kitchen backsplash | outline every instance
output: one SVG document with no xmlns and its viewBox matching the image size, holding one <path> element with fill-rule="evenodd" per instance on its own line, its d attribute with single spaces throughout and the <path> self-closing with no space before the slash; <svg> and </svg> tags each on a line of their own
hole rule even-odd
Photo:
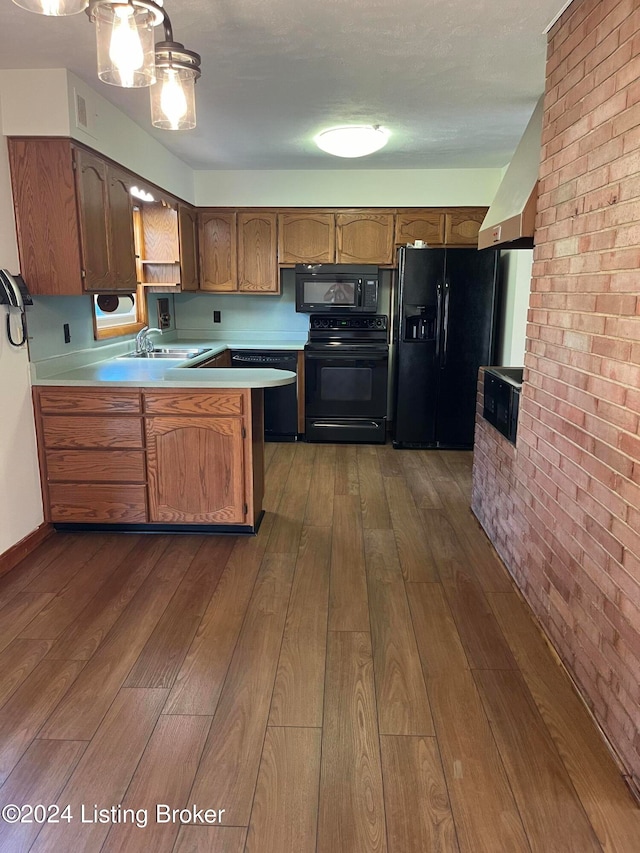
<svg viewBox="0 0 640 853">
<path fill-rule="evenodd" d="M 309 315 L 296 313 L 294 271 L 286 268 L 282 272 L 281 295 L 177 293 L 169 296 L 171 319 L 170 331 L 177 331 L 177 337 L 223 339 L 236 342 L 246 334 L 252 337 L 262 336 L 265 341 L 275 339 L 280 332 L 288 338 L 306 338 L 309 326 Z M 93 334 L 91 296 L 35 296 L 33 306 L 27 309 L 30 361 L 38 361 L 87 349 L 94 349 L 131 339 L 133 335 L 95 341 Z M 382 270 L 379 312 L 389 314 L 390 286 L 390 271 Z M 149 326 L 157 326 L 157 301 L 163 294 L 147 294 Z M 64 343 L 64 324 L 69 324 L 71 341 L 68 345 Z M 213 323 L 213 311 L 220 311 L 220 323 Z"/>
<path fill-rule="evenodd" d="M 94 339 L 92 312 L 92 295 L 84 296 L 33 296 L 33 307 L 26 308 L 30 361 L 38 361 L 87 349 L 98 348 L 135 337 L 133 335 L 99 340 Z M 157 326 L 157 295 L 147 294 L 150 326 Z M 65 345 L 63 324 L 69 324 L 71 342 Z M 172 315 L 171 329 L 175 328 L 175 312 L 172 304 L 173 296 L 170 296 L 170 308 Z"/>
</svg>

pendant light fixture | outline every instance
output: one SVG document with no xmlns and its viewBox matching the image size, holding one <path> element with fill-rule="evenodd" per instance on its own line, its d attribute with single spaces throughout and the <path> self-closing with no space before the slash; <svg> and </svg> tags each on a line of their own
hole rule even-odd
<svg viewBox="0 0 640 853">
<path fill-rule="evenodd" d="M 174 40 L 171 22 L 163 6 L 165 0 L 12 0 L 15 4 L 28 11 L 51 16 L 68 16 L 85 10 L 96 29 L 98 76 L 105 83 L 126 88 L 151 87 L 151 102 L 152 124 L 157 128 L 174 130 L 191 129 L 196 126 L 195 95 L 195 82 L 200 76 L 201 56 Z M 165 39 L 155 44 L 154 28 L 162 23 L 164 27 Z"/>
<path fill-rule="evenodd" d="M 129 0 L 125 3 L 114 0 L 90 0 L 88 13 L 96 29 L 98 76 L 103 82 L 127 88 L 138 88 L 152 85 L 155 81 L 154 27 L 162 22 L 164 14 L 160 4 L 151 0 Z"/>
<path fill-rule="evenodd" d="M 196 125 L 195 100 L 195 82 L 200 76 L 200 55 L 192 51 L 186 50 L 182 44 L 173 40 L 172 25 L 166 12 L 164 18 L 165 40 L 157 43 L 155 51 L 156 81 L 150 88 L 152 126 L 162 129 L 174 130 L 193 129 Z"/>
<path fill-rule="evenodd" d="M 48 16 L 68 16 L 80 13 L 86 9 L 89 4 L 89 0 L 12 0 L 16 5 L 28 11 Z"/>
</svg>

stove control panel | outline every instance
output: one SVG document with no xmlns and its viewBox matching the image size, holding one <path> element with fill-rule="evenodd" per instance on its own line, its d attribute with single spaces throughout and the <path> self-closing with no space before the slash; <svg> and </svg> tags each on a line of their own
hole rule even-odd
<svg viewBox="0 0 640 853">
<path fill-rule="evenodd" d="M 323 315 L 319 314 L 310 316 L 310 330 L 333 330 L 338 331 L 342 330 L 349 331 L 357 330 L 370 331 L 387 331 L 388 318 L 386 315 L 350 316 Z"/>
</svg>

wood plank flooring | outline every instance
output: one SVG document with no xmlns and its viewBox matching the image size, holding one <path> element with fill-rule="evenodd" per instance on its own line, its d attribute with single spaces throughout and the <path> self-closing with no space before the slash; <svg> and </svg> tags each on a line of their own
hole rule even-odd
<svg viewBox="0 0 640 853">
<path fill-rule="evenodd" d="M 0 580 L 0 807 L 44 804 L 61 813 L 59 823 L 0 821 L 0 851 L 216 853 L 636 853 L 640 848 L 640 812 L 597 731 L 469 509 L 471 453 L 394 450 L 390 447 L 299 444 L 267 445 L 265 517 L 257 537 L 228 537 L 57 533 Z"/>
</svg>

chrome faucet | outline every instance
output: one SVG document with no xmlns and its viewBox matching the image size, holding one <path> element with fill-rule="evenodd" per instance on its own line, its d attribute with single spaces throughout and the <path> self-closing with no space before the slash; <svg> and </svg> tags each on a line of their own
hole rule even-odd
<svg viewBox="0 0 640 853">
<path fill-rule="evenodd" d="M 136 353 L 152 352 L 154 348 L 153 343 L 148 337 L 149 334 L 153 332 L 159 332 L 162 336 L 162 330 L 158 328 L 149 328 L 148 326 L 144 326 L 138 333 L 136 336 Z"/>
</svg>

